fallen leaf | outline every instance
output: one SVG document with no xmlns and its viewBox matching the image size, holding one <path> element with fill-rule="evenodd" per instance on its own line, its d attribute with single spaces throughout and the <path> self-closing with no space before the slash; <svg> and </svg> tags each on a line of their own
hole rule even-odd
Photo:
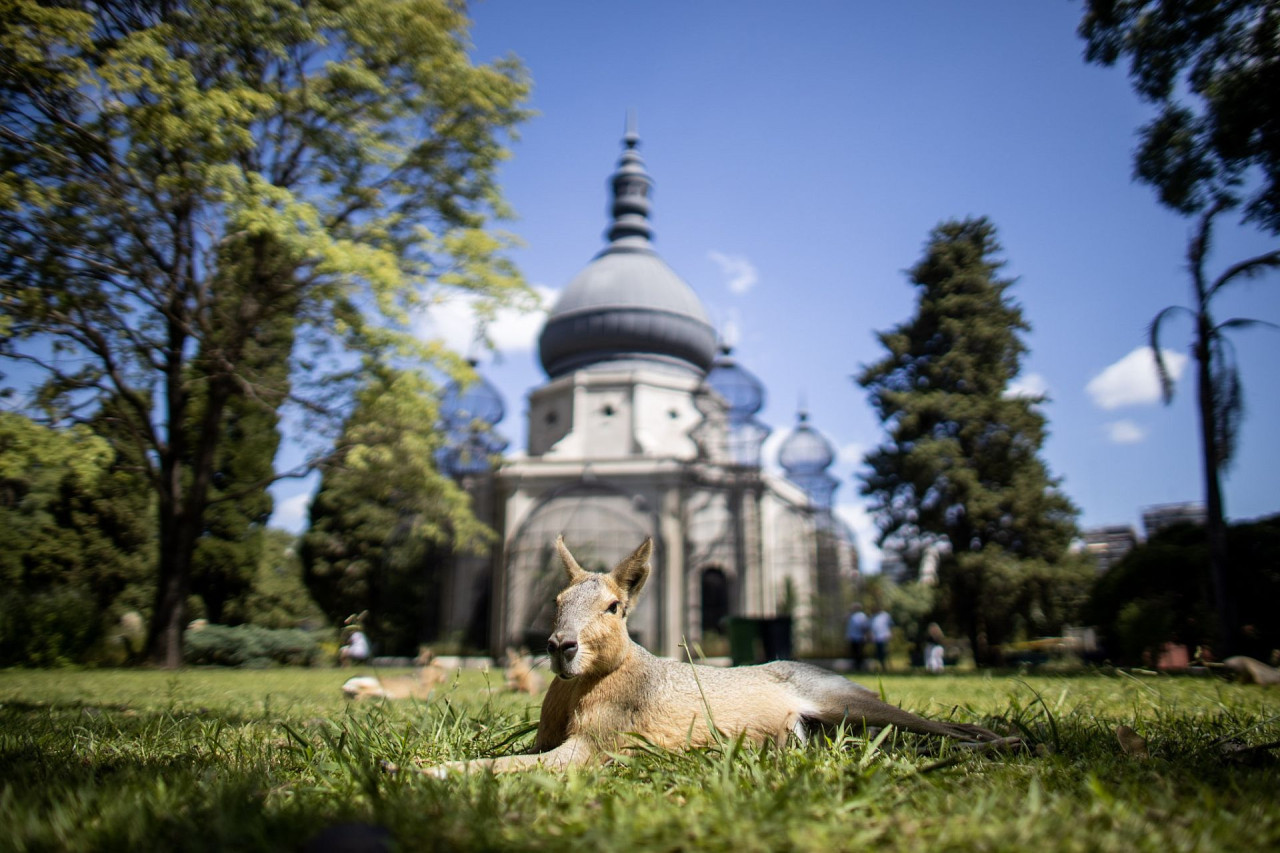
<svg viewBox="0 0 1280 853">
<path fill-rule="evenodd" d="M 1145 758 L 1149 756 L 1146 741 L 1131 728 L 1126 725 L 1121 725 L 1116 728 L 1116 737 L 1122 749 L 1126 754 L 1138 758 Z"/>
</svg>

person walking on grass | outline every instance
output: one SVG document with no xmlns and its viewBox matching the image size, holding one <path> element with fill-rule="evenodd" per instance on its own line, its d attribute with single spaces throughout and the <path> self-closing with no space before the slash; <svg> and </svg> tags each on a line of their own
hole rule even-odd
<svg viewBox="0 0 1280 853">
<path fill-rule="evenodd" d="M 929 625 L 927 632 L 927 641 L 925 655 L 925 662 L 927 671 L 933 673 L 940 673 L 944 670 L 945 660 L 944 637 L 941 627 L 936 621 Z"/>
<path fill-rule="evenodd" d="M 868 618 L 860 603 L 854 602 L 846 627 L 846 639 L 849 645 L 850 655 L 853 671 L 860 672 L 864 669 L 865 661 L 865 643 L 867 638 Z"/>
<path fill-rule="evenodd" d="M 892 619 L 882 605 L 870 619 L 869 624 L 871 639 L 875 646 L 875 653 L 881 672 L 887 671 L 888 649 L 891 636 Z"/>
</svg>

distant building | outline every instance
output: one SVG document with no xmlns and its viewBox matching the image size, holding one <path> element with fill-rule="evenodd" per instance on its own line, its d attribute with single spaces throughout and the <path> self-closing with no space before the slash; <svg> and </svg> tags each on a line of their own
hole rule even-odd
<svg viewBox="0 0 1280 853">
<path fill-rule="evenodd" d="M 483 383 L 456 422 L 481 426 L 480 433 L 456 430 L 462 453 L 442 454 L 445 465 L 473 494 L 476 511 L 500 533 L 500 543 L 487 558 L 455 558 L 446 631 L 474 637 L 476 618 L 486 619 L 491 649 L 521 643 L 540 648 L 550 632 L 556 594 L 565 578 L 553 542 L 560 533 L 585 569 L 609 569 L 648 536 L 654 538 L 653 572 L 628 624 L 633 634 L 656 653 L 678 657 L 683 642 L 700 643 L 712 632 L 723 636 L 728 618 L 792 616 L 796 652 L 840 639 L 847 588 L 858 566 L 851 533 L 830 511 L 837 481 L 827 473 L 835 451 L 804 415 L 778 452 L 785 476 L 774 475 L 761 466 L 761 445 L 771 430 L 755 419 L 765 400 L 762 384 L 721 348 L 698 295 L 655 252 L 649 219 L 652 182 L 638 150 L 639 137 L 629 129 L 618 166 L 610 180 L 612 204 L 606 247 L 565 287 L 539 335 L 540 361 L 549 379 L 528 394 L 528 452 L 490 469 L 471 466 L 503 443 L 483 435 L 503 409 Z"/>
<path fill-rule="evenodd" d="M 1177 524 L 1185 524 L 1204 525 L 1206 521 L 1206 511 L 1204 505 L 1198 502 L 1183 502 L 1151 506 L 1143 510 L 1142 515 L 1146 538 L 1150 539 L 1161 531 Z"/>
<path fill-rule="evenodd" d="M 1082 536 L 1085 543 L 1085 549 L 1096 561 L 1098 573 L 1101 574 L 1106 572 L 1138 544 L 1137 533 L 1131 525 L 1115 525 L 1094 528 L 1083 531 Z"/>
</svg>

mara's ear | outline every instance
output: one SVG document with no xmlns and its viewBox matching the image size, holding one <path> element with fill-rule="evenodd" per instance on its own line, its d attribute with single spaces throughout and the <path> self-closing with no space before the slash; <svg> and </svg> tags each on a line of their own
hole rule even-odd
<svg viewBox="0 0 1280 853">
<path fill-rule="evenodd" d="M 611 574 L 612 579 L 627 593 L 629 602 L 633 602 L 643 587 L 650 572 L 649 560 L 652 552 L 652 538 L 646 538 L 637 549 L 614 568 Z"/>
<path fill-rule="evenodd" d="M 555 545 L 563 563 L 569 581 L 572 583 L 585 573 L 570 552 L 564 542 L 563 533 L 557 537 Z"/>
</svg>

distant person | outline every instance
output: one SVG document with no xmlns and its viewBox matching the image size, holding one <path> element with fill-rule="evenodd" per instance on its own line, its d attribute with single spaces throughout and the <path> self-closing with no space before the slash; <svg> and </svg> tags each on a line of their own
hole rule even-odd
<svg viewBox="0 0 1280 853">
<path fill-rule="evenodd" d="M 875 653 L 881 671 L 887 671 L 888 648 L 891 637 L 892 620 L 889 614 L 882 607 L 870 619 L 869 626 L 872 641 L 875 645 Z"/>
<path fill-rule="evenodd" d="M 341 666 L 364 663 L 370 657 L 370 647 L 367 637 L 359 625 L 351 626 L 346 643 L 339 648 L 339 659 Z"/>
<path fill-rule="evenodd" d="M 944 655 L 944 636 L 939 624 L 933 621 L 927 629 L 927 642 L 925 652 L 925 663 L 927 671 L 933 673 L 943 672 L 945 664 Z"/>
<path fill-rule="evenodd" d="M 853 670 L 857 672 L 864 670 L 865 660 L 865 646 L 869 621 L 860 603 L 854 603 L 846 626 L 846 639 L 848 643 Z"/>
</svg>

